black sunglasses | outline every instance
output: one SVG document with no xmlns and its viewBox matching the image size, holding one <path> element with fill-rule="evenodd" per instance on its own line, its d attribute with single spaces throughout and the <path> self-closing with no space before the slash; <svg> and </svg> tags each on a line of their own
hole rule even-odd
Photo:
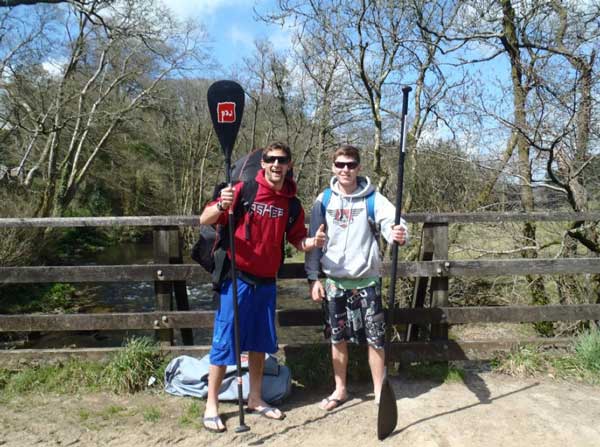
<svg viewBox="0 0 600 447">
<path fill-rule="evenodd" d="M 290 162 L 290 157 L 286 156 L 271 156 L 267 155 L 262 157 L 262 159 L 265 163 L 270 164 L 274 163 L 276 161 L 280 164 L 289 164 Z"/>
<path fill-rule="evenodd" d="M 349 162 L 334 161 L 334 166 L 338 169 L 343 169 L 346 167 L 350 170 L 356 169 L 358 167 L 359 163 L 355 161 Z"/>
</svg>

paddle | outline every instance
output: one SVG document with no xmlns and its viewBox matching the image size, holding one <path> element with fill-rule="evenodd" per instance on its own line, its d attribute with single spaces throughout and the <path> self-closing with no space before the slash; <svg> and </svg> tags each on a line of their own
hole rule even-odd
<svg viewBox="0 0 600 447">
<path fill-rule="evenodd" d="M 380 398 L 378 413 L 377 430 L 377 435 L 379 440 L 383 440 L 392 433 L 397 424 L 397 407 L 396 398 L 387 373 L 390 356 L 390 344 L 391 324 L 388 320 L 386 326 L 385 351 L 385 359 L 386 363 Z M 411 87 L 406 86 L 402 88 L 403 96 L 403 100 L 401 120 L 400 152 L 398 166 L 395 222 L 395 226 L 399 224 L 401 220 L 401 208 L 403 188 L 404 161 L 405 155 L 406 123 L 406 118 L 408 106 L 408 97 Z M 388 311 L 387 315 L 392 315 L 394 307 L 397 269 L 398 251 L 398 245 L 395 241 L 392 246 L 392 256 L 391 277 L 389 291 Z"/>
<path fill-rule="evenodd" d="M 207 97 L 208 105 L 214 129 L 218 137 L 225 159 L 225 167 L 226 181 L 231 187 L 231 156 L 243 114 L 245 97 L 242 87 L 234 81 L 222 80 L 214 83 L 208 88 Z M 229 245 L 231 252 L 231 275 L 233 296 L 235 348 L 237 372 L 239 415 L 239 425 L 234 431 L 243 432 L 248 431 L 249 427 L 245 425 L 244 420 L 242 377 L 240 349 L 239 319 L 236 264 L 235 265 L 234 221 L 233 206 L 229 206 L 228 218 Z"/>
</svg>

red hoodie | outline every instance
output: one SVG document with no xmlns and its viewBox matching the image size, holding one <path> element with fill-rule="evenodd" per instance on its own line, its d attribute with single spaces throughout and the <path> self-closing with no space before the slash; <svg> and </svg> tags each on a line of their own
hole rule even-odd
<svg viewBox="0 0 600 447">
<path fill-rule="evenodd" d="M 281 244 L 284 237 L 289 210 L 289 199 L 295 196 L 297 188 L 294 181 L 286 178 L 282 189 L 278 192 L 272 188 L 265 178 L 264 170 L 260 170 L 257 174 L 255 179 L 258 184 L 258 189 L 250 211 L 236 224 L 236 229 L 234 234 L 236 254 L 236 268 L 243 271 L 259 277 L 274 278 L 279 270 L 282 260 Z M 304 224 L 304 211 L 301 207 L 299 216 L 286 236 L 287 241 L 295 246 L 308 234 Z M 226 225 L 228 221 L 228 213 L 222 213 L 219 217 L 217 224 Z M 235 184 L 234 204 L 237 202 L 242 183 Z M 246 222 L 250 225 L 250 238 L 246 239 Z M 231 258 L 231 253 L 229 249 L 228 254 Z"/>
</svg>

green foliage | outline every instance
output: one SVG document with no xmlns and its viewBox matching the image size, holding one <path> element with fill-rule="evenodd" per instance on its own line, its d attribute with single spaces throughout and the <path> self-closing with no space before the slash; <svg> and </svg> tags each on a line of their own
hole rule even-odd
<svg viewBox="0 0 600 447">
<path fill-rule="evenodd" d="M 63 394 L 71 394 L 84 391 L 91 392 L 103 390 L 107 390 L 119 393 L 131 393 L 145 389 L 151 376 L 157 377 L 157 383 L 161 385 L 167 361 L 160 352 L 158 346 L 153 340 L 146 338 L 131 338 L 123 349 L 114 355 L 108 363 L 93 362 L 71 359 L 65 362 L 53 364 L 31 366 L 18 370 L 0 369 L 0 390 L 3 395 L 21 394 L 33 392 L 47 392 Z"/>
<path fill-rule="evenodd" d="M 47 312 L 68 312 L 72 311 L 76 297 L 76 289 L 71 284 L 57 283 L 51 286 L 49 291 L 42 296 L 42 311 Z"/>
<path fill-rule="evenodd" d="M 552 352 L 547 352 L 531 346 L 522 346 L 515 350 L 496 359 L 493 363 L 494 368 L 500 372 L 520 377 L 535 376 L 541 374 L 546 374 L 558 378 L 583 380 L 590 383 L 600 383 L 600 333 L 597 328 L 581 333 L 575 340 L 571 348 L 568 352 L 558 355 Z"/>
<path fill-rule="evenodd" d="M 97 414 L 104 420 L 110 420 L 116 417 L 120 416 L 127 411 L 126 407 L 119 405 L 109 405 Z"/>
<path fill-rule="evenodd" d="M 514 376 L 527 377 L 533 376 L 535 375 L 544 369 L 545 362 L 543 357 L 535 347 L 529 346 L 520 346 L 517 350 L 513 351 L 501 357 L 494 362 L 495 369 L 500 372 Z"/>
<path fill-rule="evenodd" d="M 67 260 L 75 256 L 87 253 L 94 253 L 102 249 L 109 244 L 109 240 L 105 233 L 100 228 L 86 227 L 73 227 L 66 229 L 59 235 L 49 251 L 51 256 L 54 258 Z"/>
<path fill-rule="evenodd" d="M 8 285 L 0 288 L 0 313 L 13 314 L 24 314 L 37 312 L 48 313 L 70 313 L 77 309 L 78 303 L 77 291 L 71 284 L 65 283 L 55 283 L 53 284 L 26 284 Z"/>
<path fill-rule="evenodd" d="M 574 350 L 576 358 L 581 364 L 584 367 L 591 372 L 600 374 L 600 331 L 597 327 L 593 329 L 585 332 L 578 336 L 575 343 Z"/>
<path fill-rule="evenodd" d="M 151 376 L 159 378 L 163 376 L 157 376 L 164 360 L 157 344 L 152 340 L 145 337 L 139 338 L 132 338 L 127 341 L 123 350 L 116 353 L 103 371 L 103 381 L 109 389 L 116 393 L 133 393 L 142 390 L 147 386 L 148 380 Z"/>
<path fill-rule="evenodd" d="M 143 410 L 143 419 L 148 422 L 156 423 L 157 422 L 161 419 L 162 415 L 162 414 L 159 408 L 155 407 L 150 407 Z"/>
<path fill-rule="evenodd" d="M 103 365 L 93 362 L 86 362 L 75 360 L 69 360 L 63 363 L 48 365 L 32 366 L 19 371 L 0 369 L 0 390 L 8 395 L 16 394 L 45 392 L 49 393 L 72 394 L 83 391 L 93 392 L 100 390 L 100 379 Z"/>
<path fill-rule="evenodd" d="M 464 370 L 457 368 L 446 362 L 422 362 L 420 363 L 411 363 L 404 368 L 409 378 L 417 380 L 429 380 L 442 383 L 459 383 L 464 382 L 465 376 Z"/>
<path fill-rule="evenodd" d="M 179 424 L 183 427 L 187 427 L 200 428 L 200 424 L 199 422 L 201 417 L 204 412 L 204 406 L 198 399 L 193 399 L 185 408 L 183 413 L 179 419 Z"/>
</svg>

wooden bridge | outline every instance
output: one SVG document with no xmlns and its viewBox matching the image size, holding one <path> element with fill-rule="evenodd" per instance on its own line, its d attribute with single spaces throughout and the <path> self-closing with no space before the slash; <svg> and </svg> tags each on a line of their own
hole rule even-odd
<svg viewBox="0 0 600 447">
<path fill-rule="evenodd" d="M 398 277 L 415 277 L 415 284 L 411 308 L 394 309 L 387 320 L 407 327 L 404 341 L 392 343 L 392 357 L 404 360 L 466 360 L 489 359 L 498 351 L 508 350 L 523 344 L 566 346 L 571 340 L 563 338 L 536 338 L 501 340 L 455 341 L 448 338 L 448 325 L 476 323 L 600 320 L 600 296 L 594 303 L 573 305 L 465 307 L 448 307 L 448 278 L 474 276 L 600 274 L 600 257 L 573 258 L 490 260 L 449 260 L 448 227 L 453 224 L 483 224 L 515 222 L 600 221 L 600 213 L 496 213 L 434 214 L 414 213 L 404 216 L 409 222 L 422 224 L 422 240 L 419 261 L 399 262 Z M 209 346 L 194 346 L 191 328 L 211 328 L 213 323 L 213 311 L 189 311 L 186 287 L 186 281 L 208 282 L 208 275 L 197 264 L 183 264 L 182 240 L 179 229 L 184 226 L 198 226 L 198 216 L 154 216 L 150 217 L 115 217 L 24 219 L 0 219 L 0 228 L 19 227 L 143 226 L 153 228 L 154 265 L 54 266 L 0 267 L 0 284 L 64 282 L 69 283 L 92 282 L 154 282 L 156 306 L 154 312 L 134 313 L 0 315 L 0 332 L 138 330 L 154 330 L 163 350 L 172 354 L 204 355 Z M 0 364 L 27 361 L 53 360 L 76 356 L 102 358 L 120 348 L 79 348 L 75 349 L 20 349 L 0 350 Z M 291 310 L 278 310 L 278 325 L 283 326 L 321 326 L 321 310 Z M 285 264 L 278 275 L 280 280 L 305 277 L 303 263 Z M 428 339 L 418 341 L 415 328 L 427 327 Z M 174 330 L 181 330 L 183 345 L 174 346 Z M 284 346 L 287 353 L 302 349 L 302 344 Z M 425 307 L 426 292 L 430 292 L 431 306 Z M 384 264 L 384 273 L 389 275 L 389 264 Z"/>
</svg>

